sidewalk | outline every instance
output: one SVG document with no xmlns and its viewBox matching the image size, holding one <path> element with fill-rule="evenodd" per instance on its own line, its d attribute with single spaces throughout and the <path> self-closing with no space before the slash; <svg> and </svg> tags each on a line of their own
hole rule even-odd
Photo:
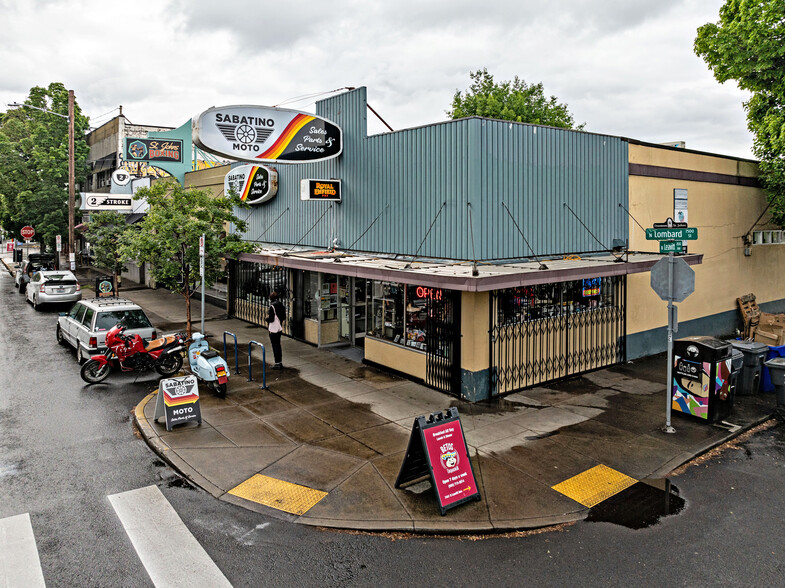
<svg viewBox="0 0 785 588">
<path fill-rule="evenodd" d="M 164 423 L 154 423 L 155 392 L 142 399 L 135 412 L 139 429 L 151 448 L 189 479 L 221 500 L 278 518 L 311 525 L 354 529 L 441 532 L 478 532 L 533 528 L 584 519 L 590 509 L 552 487 L 601 464 L 637 480 L 665 477 L 676 467 L 768 418 L 776 406 L 774 395 L 739 396 L 728 421 L 739 427 L 732 430 L 673 414 L 674 435 L 660 432 L 665 420 L 665 359 L 663 354 L 517 393 L 489 402 L 469 404 L 335 353 L 284 337 L 284 371 L 266 370 L 268 390 L 262 389 L 261 349 L 253 348 L 253 382 L 248 382 L 248 341 L 269 342 L 266 330 L 228 317 L 220 307 L 205 305 L 206 326 L 213 347 L 223 353 L 222 336 L 225 330 L 238 335 L 240 374 L 236 375 L 232 346 L 227 357 L 231 372 L 227 397 L 221 400 L 201 386 L 202 425 L 191 422 L 167 432 Z M 462 505 L 441 516 L 429 482 L 419 482 L 405 489 L 394 489 L 415 417 L 452 407 L 458 407 L 482 501 Z M 120 294 L 142 305 L 160 331 L 184 329 L 185 308 L 182 297 L 163 290 L 151 290 L 125 282 Z M 192 299 L 193 329 L 199 330 L 200 302 Z M 258 484 L 259 480 L 272 481 L 272 487 Z"/>
</svg>

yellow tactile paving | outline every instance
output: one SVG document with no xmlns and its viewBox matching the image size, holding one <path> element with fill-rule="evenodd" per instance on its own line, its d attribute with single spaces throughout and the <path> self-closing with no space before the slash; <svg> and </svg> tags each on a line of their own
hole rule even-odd
<svg viewBox="0 0 785 588">
<path fill-rule="evenodd" d="M 552 487 L 555 490 L 589 508 L 596 505 L 636 483 L 636 480 L 604 465 L 598 465 L 584 472 L 566 480 Z"/>
<path fill-rule="evenodd" d="M 297 515 L 301 515 L 305 513 L 327 495 L 327 492 L 317 490 L 259 474 L 258 473 L 229 491 L 229 494 L 273 508 Z"/>
</svg>

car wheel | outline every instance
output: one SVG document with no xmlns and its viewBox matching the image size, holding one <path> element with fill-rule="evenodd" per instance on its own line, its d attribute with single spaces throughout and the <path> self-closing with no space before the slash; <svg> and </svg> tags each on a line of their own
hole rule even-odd
<svg viewBox="0 0 785 588">
<path fill-rule="evenodd" d="M 56 328 L 56 336 L 57 342 L 61 345 L 67 345 L 67 342 L 63 335 L 62 331 L 59 325 Z"/>
</svg>

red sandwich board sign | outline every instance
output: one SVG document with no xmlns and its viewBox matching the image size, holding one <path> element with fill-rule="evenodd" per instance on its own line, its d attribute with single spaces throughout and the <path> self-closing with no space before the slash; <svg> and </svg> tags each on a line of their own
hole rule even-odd
<svg viewBox="0 0 785 588">
<path fill-rule="evenodd" d="M 29 226 L 24 226 L 20 231 L 20 235 L 26 240 L 33 239 L 31 238 L 35 235 L 35 231 L 33 227 Z"/>
<path fill-rule="evenodd" d="M 423 477 L 429 476 L 438 502 L 441 514 L 445 515 L 446 511 L 472 500 L 480 501 L 481 497 L 473 473 L 471 463 L 457 408 L 452 407 L 443 412 L 432 413 L 427 419 L 421 415 L 415 419 L 405 457 L 395 484 L 396 488 Z"/>
</svg>

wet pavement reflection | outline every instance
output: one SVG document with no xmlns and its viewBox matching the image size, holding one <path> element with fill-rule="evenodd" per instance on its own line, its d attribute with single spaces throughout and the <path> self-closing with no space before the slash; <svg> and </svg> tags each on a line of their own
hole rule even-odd
<svg viewBox="0 0 785 588">
<path fill-rule="evenodd" d="M 643 529 L 657 524 L 664 517 L 678 514 L 684 509 L 685 501 L 679 494 L 679 490 L 667 479 L 650 479 L 640 481 L 612 497 L 593 507 L 585 521 L 590 522 L 606 522 L 623 526 L 632 529 Z"/>
</svg>

